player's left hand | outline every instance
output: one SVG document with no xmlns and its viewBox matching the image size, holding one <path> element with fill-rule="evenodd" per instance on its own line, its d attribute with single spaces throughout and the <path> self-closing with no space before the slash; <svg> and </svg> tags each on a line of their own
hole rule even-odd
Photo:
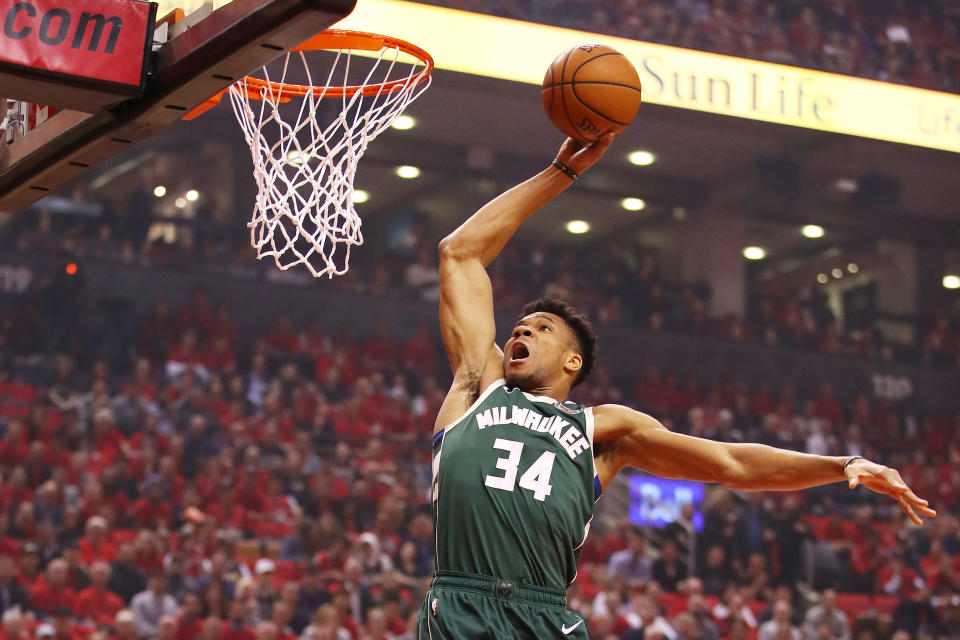
<svg viewBox="0 0 960 640">
<path fill-rule="evenodd" d="M 863 459 L 857 459 L 850 463 L 845 471 L 849 486 L 852 490 L 861 484 L 872 491 L 888 495 L 897 500 L 901 508 L 914 523 L 922 526 L 922 520 L 917 512 L 930 517 L 935 517 L 937 512 L 928 507 L 928 501 L 920 498 L 905 484 L 897 470 Z"/>
</svg>

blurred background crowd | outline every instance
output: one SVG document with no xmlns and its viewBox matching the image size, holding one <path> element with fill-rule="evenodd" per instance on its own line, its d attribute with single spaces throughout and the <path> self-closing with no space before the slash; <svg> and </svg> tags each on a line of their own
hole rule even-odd
<svg viewBox="0 0 960 640">
<path fill-rule="evenodd" d="M 490 269 L 498 309 L 520 309 L 532 293 L 541 292 L 565 298 L 588 313 L 598 325 L 639 327 L 651 332 L 693 336 L 889 362 L 915 363 L 956 369 L 960 363 L 960 310 L 945 307 L 908 320 L 914 329 L 899 333 L 880 331 L 881 313 L 859 314 L 856 322 L 841 323 L 829 305 L 824 288 L 774 274 L 761 278 L 748 291 L 746 314 L 710 315 L 712 290 L 706 282 L 679 282 L 659 267 L 657 251 L 612 239 L 601 245 L 588 262 L 580 259 L 582 248 L 552 247 L 545 242 L 518 240 L 510 244 Z M 222 218 L 202 211 L 193 219 L 167 219 L 151 214 L 155 199 L 144 191 L 116 207 L 77 190 L 73 206 L 94 206 L 100 214 L 91 218 L 40 211 L 38 216 L 21 216 L 0 229 L 0 239 L 12 249 L 23 253 L 56 255 L 62 261 L 87 258 L 104 259 L 126 265 L 187 271 L 200 268 L 243 278 L 271 278 L 282 282 L 305 284 L 304 276 L 293 272 L 273 273 L 270 265 L 256 262 L 245 225 L 239 221 L 216 222 Z M 370 230 L 363 252 L 356 256 L 347 275 L 330 283 L 332 290 L 367 294 L 379 297 L 435 302 L 439 295 L 435 239 L 441 235 L 420 217 L 398 239 L 378 236 L 376 228 Z M 18 331 L 35 332 L 36 326 L 29 318 L 37 310 L 26 306 L 10 321 Z M 153 226 L 178 225 L 177 242 L 168 243 L 162 234 L 147 234 Z M 40 342 L 40 335 L 17 335 L 10 348 L 30 349 Z"/>
<path fill-rule="evenodd" d="M 449 378 L 434 326 L 402 327 L 380 320 L 372 331 L 332 330 L 316 321 L 299 322 L 282 312 L 262 327 L 238 319 L 215 293 L 199 287 L 179 300 L 153 299 L 134 324 L 84 321 L 93 307 L 80 273 L 36 279 L 26 296 L 4 313 L 0 336 L 0 586 L 5 638 L 139 638 L 227 640 L 413 638 L 411 622 L 430 575 L 433 550 L 429 502 L 429 433 Z M 729 377 L 706 379 L 649 365 L 623 380 L 601 367 L 575 399 L 583 403 L 624 402 L 650 412 L 676 431 L 727 441 L 754 441 L 820 454 L 865 456 L 898 467 L 909 484 L 943 514 L 920 529 L 907 522 L 893 502 L 838 485 L 796 494 L 737 494 L 715 488 L 704 501 L 701 526 L 690 508 L 668 527 L 636 527 L 614 495 L 604 497 L 569 597 L 572 608 L 587 614 L 593 638 L 858 638 L 863 640 L 956 637 L 960 634 L 960 527 L 954 516 L 960 501 L 960 413 L 923 413 L 912 402 L 878 399 L 862 393 L 842 398 L 827 381 L 804 395 L 791 386 L 754 385 Z M 617 322 L 638 322 L 643 330 L 699 331 L 712 339 L 732 339 L 715 320 L 696 321 L 697 287 L 660 282 L 648 253 L 632 266 L 613 250 L 592 275 L 612 300 L 641 290 L 644 302 L 620 308 Z M 499 304 L 511 307 L 546 290 L 581 303 L 601 323 L 613 321 L 601 298 L 563 269 L 563 253 L 549 252 L 559 265 L 513 248 L 493 270 Z M 434 306 L 436 282 L 433 248 L 423 239 L 410 251 L 387 258 L 388 269 L 360 267 L 333 286 Z M 71 257 L 113 257 L 117 270 L 147 263 L 159 269 L 202 267 L 151 254 L 112 255 L 117 246 L 43 220 L 6 236 L 6 246 Z M 769 327 L 786 341 L 797 335 L 778 324 L 778 312 Z M 793 296 L 778 303 L 796 310 L 808 303 Z M 648 285 L 619 288 L 618 276 Z M 818 348 L 813 338 L 796 347 Z"/>
<path fill-rule="evenodd" d="M 582 0 L 433 0 L 433 4 L 639 40 L 862 77 L 942 91 L 960 92 L 960 8 L 949 0 L 830 0 L 762 2 L 758 0 L 614 0 L 600 4 Z"/>
</svg>

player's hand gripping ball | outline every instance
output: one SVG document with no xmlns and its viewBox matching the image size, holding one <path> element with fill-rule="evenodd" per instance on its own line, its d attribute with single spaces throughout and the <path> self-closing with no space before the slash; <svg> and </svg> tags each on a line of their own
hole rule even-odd
<svg viewBox="0 0 960 640">
<path fill-rule="evenodd" d="M 626 57 L 609 46 L 598 44 L 589 44 L 571 48 L 558 56 L 547 70 L 542 87 L 542 96 L 544 107 L 554 125 L 562 132 L 575 139 L 590 142 L 597 140 L 605 131 L 622 132 L 634 119 L 641 103 L 641 83 L 636 69 Z"/>
</svg>

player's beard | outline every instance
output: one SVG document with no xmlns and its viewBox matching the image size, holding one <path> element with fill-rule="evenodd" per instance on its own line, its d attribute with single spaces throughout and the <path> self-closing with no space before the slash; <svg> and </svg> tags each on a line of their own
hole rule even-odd
<svg viewBox="0 0 960 640">
<path fill-rule="evenodd" d="M 528 392 L 542 387 L 545 379 L 544 372 L 538 368 L 530 372 L 523 374 L 517 373 L 507 374 L 505 379 L 508 386 L 519 389 L 522 391 Z"/>
</svg>

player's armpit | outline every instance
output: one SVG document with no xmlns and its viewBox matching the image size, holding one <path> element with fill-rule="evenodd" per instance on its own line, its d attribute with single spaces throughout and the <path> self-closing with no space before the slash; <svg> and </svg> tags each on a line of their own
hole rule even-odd
<svg viewBox="0 0 960 640">
<path fill-rule="evenodd" d="M 729 486 L 736 483 L 738 464 L 724 444 L 671 432 L 653 417 L 620 405 L 602 405 L 594 408 L 595 428 L 594 439 L 597 456 L 598 471 L 604 484 L 624 466 L 636 467 L 657 476 L 707 482 L 718 482 Z"/>
</svg>

